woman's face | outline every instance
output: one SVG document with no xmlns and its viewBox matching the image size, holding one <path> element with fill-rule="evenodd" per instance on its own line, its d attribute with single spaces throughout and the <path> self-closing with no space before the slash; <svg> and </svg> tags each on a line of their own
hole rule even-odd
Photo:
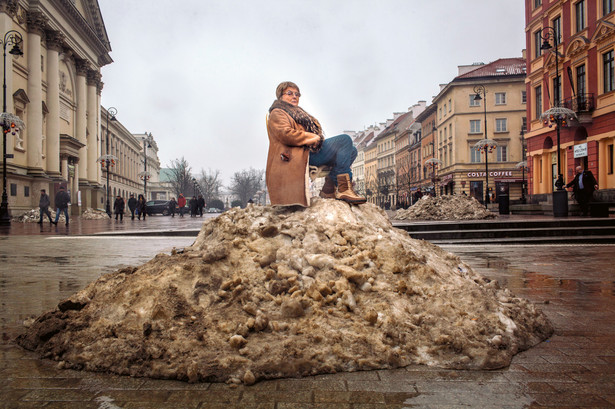
<svg viewBox="0 0 615 409">
<path fill-rule="evenodd" d="M 285 90 L 282 94 L 281 100 L 290 104 L 294 106 L 297 106 L 299 101 L 300 95 L 299 91 L 294 88 L 290 87 Z"/>
</svg>

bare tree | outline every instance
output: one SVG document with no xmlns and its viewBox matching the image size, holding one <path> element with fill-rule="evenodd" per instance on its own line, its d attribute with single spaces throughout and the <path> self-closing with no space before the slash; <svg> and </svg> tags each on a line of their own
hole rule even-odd
<svg viewBox="0 0 615 409">
<path fill-rule="evenodd" d="M 209 168 L 207 172 L 202 169 L 198 181 L 204 199 L 206 203 L 209 203 L 213 200 L 219 198 L 219 192 L 222 185 L 220 178 L 220 171 L 218 170 L 213 171 Z"/>
<path fill-rule="evenodd" d="M 231 181 L 230 190 L 232 194 L 234 194 L 241 203 L 244 208 L 247 204 L 248 200 L 252 198 L 255 194 L 255 193 L 263 188 L 263 180 L 264 170 L 256 170 L 251 168 L 248 170 L 244 170 L 235 173 Z"/>
<path fill-rule="evenodd" d="M 176 196 L 182 193 L 185 195 L 187 191 L 193 189 L 193 185 L 191 172 L 191 168 L 183 156 L 181 159 L 176 159 L 172 161 L 169 167 L 171 174 L 170 182 L 173 190 Z"/>
</svg>

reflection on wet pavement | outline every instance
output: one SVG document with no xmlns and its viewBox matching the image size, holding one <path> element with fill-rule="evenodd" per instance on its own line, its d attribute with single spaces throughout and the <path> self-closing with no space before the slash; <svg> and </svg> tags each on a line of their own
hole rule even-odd
<svg viewBox="0 0 615 409">
<path fill-rule="evenodd" d="M 84 287 L 102 274 L 127 266 L 142 264 L 158 253 L 190 245 L 194 237 L 113 237 L 33 236 L 0 236 L 0 379 L 0 408 L 28 407 L 73 408 L 218 408 L 241 407 L 280 408 L 392 408 L 423 407 L 428 408 L 489 407 L 512 408 L 615 407 L 615 246 L 442 246 L 457 255 L 479 273 L 497 281 L 517 295 L 529 299 L 546 313 L 557 329 L 552 339 L 516 356 L 509 368 L 495 371 L 460 371 L 416 366 L 390 371 L 372 371 L 260 382 L 251 387 L 232 388 L 218 384 L 188 384 L 180 382 L 123 377 L 112 375 L 58 369 L 56 363 L 40 359 L 14 345 L 12 341 L 21 330 L 23 320 L 54 308 L 58 302 Z"/>
</svg>

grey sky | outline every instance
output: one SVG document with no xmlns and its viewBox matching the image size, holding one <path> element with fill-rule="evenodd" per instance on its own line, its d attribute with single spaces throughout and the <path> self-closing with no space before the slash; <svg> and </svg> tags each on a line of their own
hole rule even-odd
<svg viewBox="0 0 615 409">
<path fill-rule="evenodd" d="M 265 126 L 265 115 L 274 98 L 277 84 L 287 80 L 297 83 L 302 93 L 300 105 L 320 120 L 328 137 L 349 130 L 360 130 L 391 117 L 393 112 L 405 111 L 419 100 L 430 102 L 442 83 L 447 83 L 457 75 L 457 65 L 488 62 L 504 57 L 520 57 L 525 44 L 524 25 L 524 2 L 519 0 L 184 0 L 173 2 L 158 0 L 99 0 L 111 46 L 114 63 L 102 68 L 103 80 L 102 105 L 118 108 L 118 119 L 133 133 L 152 132 L 159 146 L 161 166 L 166 167 L 174 159 L 184 156 L 196 174 L 202 169 L 220 170 L 225 183 L 235 172 L 251 167 L 264 170 L 268 144 Z"/>
</svg>

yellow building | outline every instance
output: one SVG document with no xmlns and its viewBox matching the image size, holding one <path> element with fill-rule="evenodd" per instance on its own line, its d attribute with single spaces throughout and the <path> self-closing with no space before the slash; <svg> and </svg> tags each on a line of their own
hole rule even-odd
<svg viewBox="0 0 615 409">
<path fill-rule="evenodd" d="M 0 0 L 0 35 L 4 37 L 4 45 L 7 52 L 5 77 L 7 85 L 5 104 L 7 113 L 17 116 L 25 125 L 25 129 L 7 133 L 7 192 L 10 212 L 16 214 L 37 206 L 39 189 L 46 188 L 52 198 L 60 185 L 66 185 L 71 195 L 72 212 L 77 213 L 84 207 L 98 207 L 104 194 L 101 182 L 102 170 L 97 160 L 100 155 L 100 95 L 102 87 L 100 68 L 113 61 L 108 54 L 111 50 L 97 1 L 57 1 L 43 0 L 35 2 Z M 17 44 L 23 52 L 23 56 L 14 56 L 7 51 Z"/>
<path fill-rule="evenodd" d="M 441 165 L 437 168 L 436 187 L 438 194 L 468 194 L 483 202 L 487 183 L 493 202 L 501 192 L 509 194 L 511 200 L 520 199 L 522 194 L 523 172 L 516 165 L 523 160 L 522 130 L 525 124 L 526 108 L 525 77 L 525 58 L 503 58 L 488 64 L 477 64 L 459 67 L 459 75 L 452 81 L 444 86 L 432 102 L 437 106 L 435 138 L 434 145 L 435 157 L 441 161 Z M 476 149 L 475 144 L 486 138 L 495 141 L 498 146 L 486 154 Z M 475 98 L 478 86 L 483 86 L 487 93 L 480 93 L 481 101 Z"/>
</svg>

